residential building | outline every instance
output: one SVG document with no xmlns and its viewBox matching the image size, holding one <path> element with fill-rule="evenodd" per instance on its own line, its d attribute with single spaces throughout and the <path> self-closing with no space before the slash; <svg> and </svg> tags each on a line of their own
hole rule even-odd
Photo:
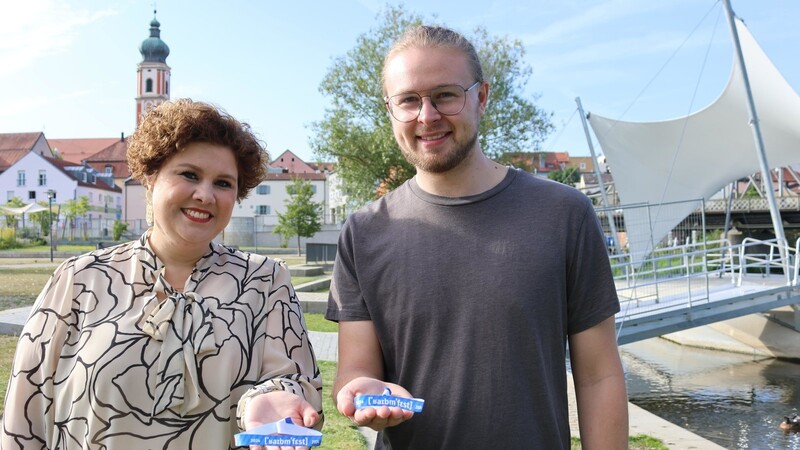
<svg viewBox="0 0 800 450">
<path fill-rule="evenodd" d="M 120 218 L 122 202 L 122 190 L 114 184 L 112 179 L 97 172 L 89 166 L 70 162 L 42 155 L 32 150 L 18 160 L 7 170 L 0 174 L 0 186 L 5 188 L 5 203 L 17 196 L 26 203 L 47 202 L 52 205 L 56 214 L 67 200 L 76 200 L 83 196 L 87 197 L 89 204 L 89 210 L 85 216 L 78 218 L 68 225 L 61 216 L 58 227 L 64 232 L 64 227 L 76 228 L 86 235 L 92 237 L 104 237 L 110 234 L 114 220 Z"/>
<path fill-rule="evenodd" d="M 267 179 L 258 186 L 234 208 L 233 217 L 255 217 L 257 227 L 271 227 L 278 224 L 278 215 L 284 211 L 286 203 L 290 198 L 289 186 L 293 184 L 296 179 L 301 179 L 309 182 L 314 192 L 313 201 L 323 204 L 324 209 L 327 213 L 330 195 L 328 183 L 328 173 L 320 171 L 317 167 L 330 168 L 331 164 L 316 165 L 308 164 L 288 149 L 271 162 Z M 322 218 L 323 223 L 331 223 L 330 217 L 325 213 Z"/>
<path fill-rule="evenodd" d="M 0 174 L 6 171 L 20 159 L 29 153 L 34 152 L 42 156 L 51 156 L 50 147 L 47 140 L 42 132 L 33 132 L 29 133 L 0 133 Z"/>
</svg>

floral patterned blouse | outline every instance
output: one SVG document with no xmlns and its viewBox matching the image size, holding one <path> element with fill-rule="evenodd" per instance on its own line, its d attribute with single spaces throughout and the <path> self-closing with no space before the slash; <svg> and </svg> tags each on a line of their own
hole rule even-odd
<svg viewBox="0 0 800 450">
<path fill-rule="evenodd" d="M 237 407 L 244 394 L 279 388 L 301 395 L 321 413 L 321 377 L 286 263 L 211 243 L 208 252 L 199 260 L 181 292 L 171 287 L 162 276 L 164 267 L 149 246 L 146 233 L 139 240 L 72 258 L 59 265 L 37 300 L 20 337 L 6 397 L 0 446 L 4 449 L 232 449 L 234 434 L 238 432 Z M 156 292 L 163 292 L 167 299 L 159 302 Z"/>
</svg>

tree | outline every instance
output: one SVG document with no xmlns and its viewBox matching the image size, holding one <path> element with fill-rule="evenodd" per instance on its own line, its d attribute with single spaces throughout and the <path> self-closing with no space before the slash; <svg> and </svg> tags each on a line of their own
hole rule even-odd
<svg viewBox="0 0 800 450">
<path fill-rule="evenodd" d="M 89 200 L 87 196 L 80 196 L 77 200 L 71 199 L 66 201 L 63 206 L 65 219 L 67 220 L 67 224 L 70 229 L 70 239 L 74 238 L 75 219 L 78 217 L 84 217 L 89 209 Z M 63 231 L 62 233 L 62 240 L 63 238 Z"/>
<path fill-rule="evenodd" d="M 5 206 L 12 208 L 19 208 L 25 206 L 24 201 L 19 197 L 15 196 L 8 200 Z M 18 220 L 16 214 L 6 214 L 6 223 L 9 228 L 17 228 Z"/>
<path fill-rule="evenodd" d="M 568 168 L 552 171 L 548 173 L 548 179 L 556 181 L 574 187 L 576 183 L 580 180 L 580 173 L 576 167 L 568 167 Z"/>
<path fill-rule="evenodd" d="M 313 202 L 312 198 L 314 194 L 313 187 L 310 182 L 297 178 L 287 188 L 290 197 L 286 201 L 286 212 L 278 215 L 278 223 L 272 233 L 280 234 L 284 243 L 293 236 L 297 237 L 298 256 L 301 255 L 300 237 L 311 237 L 321 230 L 320 216 L 323 208 L 322 203 Z"/>
<path fill-rule="evenodd" d="M 118 219 L 114 221 L 112 229 L 113 235 L 113 241 L 119 241 L 122 235 L 128 228 L 129 224 Z"/>
<path fill-rule="evenodd" d="M 421 16 L 406 12 L 401 6 L 389 6 L 379 17 L 378 27 L 359 36 L 355 47 L 345 55 L 336 59 L 320 85 L 320 91 L 331 99 L 332 104 L 326 111 L 324 119 L 312 124 L 313 137 L 311 145 L 319 159 L 333 159 L 337 161 L 337 173 L 347 195 L 363 204 L 395 188 L 414 175 L 415 169 L 405 161 L 393 137 L 390 120 L 384 104 L 380 77 L 384 55 L 394 41 L 408 26 L 422 24 Z M 482 28 L 476 28 L 470 38 L 481 57 L 485 78 L 490 84 L 490 100 L 480 126 L 480 140 L 483 151 L 493 159 L 504 153 L 536 148 L 552 129 L 551 115 L 537 108 L 530 99 L 522 94 L 533 70 L 524 64 L 524 48 L 520 41 L 502 37 L 492 37 Z"/>
<path fill-rule="evenodd" d="M 53 218 L 50 208 L 49 202 L 44 201 L 40 201 L 36 204 L 49 209 L 46 211 L 41 211 L 30 215 L 31 221 L 39 225 L 43 236 L 49 236 L 52 223 L 53 223 Z"/>
</svg>

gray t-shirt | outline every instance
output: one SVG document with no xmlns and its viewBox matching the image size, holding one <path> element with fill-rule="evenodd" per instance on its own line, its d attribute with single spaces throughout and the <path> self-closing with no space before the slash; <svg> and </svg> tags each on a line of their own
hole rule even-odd
<svg viewBox="0 0 800 450">
<path fill-rule="evenodd" d="M 482 194 L 461 198 L 440 197 L 422 191 L 413 179 L 348 218 L 341 233 L 326 318 L 338 321 L 373 320 L 382 349 L 385 379 L 406 387 L 414 396 L 426 399 L 424 411 L 403 424 L 387 429 L 384 435 L 395 449 L 535 448 L 569 449 L 569 430 L 565 363 L 567 336 L 588 329 L 620 311 L 603 235 L 590 200 L 575 189 L 511 168 L 502 182 Z"/>
</svg>

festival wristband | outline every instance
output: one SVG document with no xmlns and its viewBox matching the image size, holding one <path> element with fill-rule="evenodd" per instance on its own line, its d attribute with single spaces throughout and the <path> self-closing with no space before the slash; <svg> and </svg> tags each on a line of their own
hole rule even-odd
<svg viewBox="0 0 800 450">
<path fill-rule="evenodd" d="M 321 445 L 322 433 L 318 431 L 304 427 L 296 425 L 292 422 L 291 418 L 287 417 L 285 419 L 272 423 L 265 424 L 247 431 L 235 435 L 235 446 L 242 446 L 257 445 L 266 446 L 299 446 L 312 447 Z"/>
<path fill-rule="evenodd" d="M 385 388 L 383 395 L 359 395 L 355 397 L 355 405 L 357 409 L 362 409 L 368 407 L 376 408 L 381 406 L 396 407 L 409 411 L 417 413 L 422 412 L 425 400 L 418 398 L 409 398 L 393 396 L 389 388 Z"/>
</svg>

